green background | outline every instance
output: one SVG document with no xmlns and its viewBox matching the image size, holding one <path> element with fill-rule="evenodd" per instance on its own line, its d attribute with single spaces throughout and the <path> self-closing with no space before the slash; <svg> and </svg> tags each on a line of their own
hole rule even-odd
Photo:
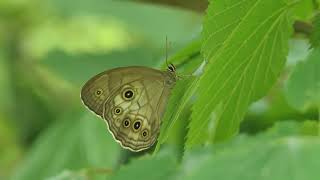
<svg viewBox="0 0 320 180">
<path fill-rule="evenodd" d="M 37 179 L 61 180 L 66 179 L 255 179 L 318 179 L 320 175 L 318 169 L 320 162 L 319 118 L 320 106 L 320 26 L 319 1 L 315 0 L 247 0 L 173 1 L 160 0 L 156 1 L 70 0 L 22 0 L 18 1 L 2 0 L 0 4 L 0 179 L 32 180 Z M 91 77 L 103 71 L 120 66 L 140 65 L 165 70 L 166 53 L 170 56 L 168 61 L 177 66 L 177 74 L 182 77 L 173 89 L 162 124 L 157 145 L 144 152 L 133 153 L 123 149 L 112 138 L 103 121 L 87 110 L 82 104 L 80 98 L 81 86 Z M 166 36 L 170 42 L 166 52 Z"/>
</svg>

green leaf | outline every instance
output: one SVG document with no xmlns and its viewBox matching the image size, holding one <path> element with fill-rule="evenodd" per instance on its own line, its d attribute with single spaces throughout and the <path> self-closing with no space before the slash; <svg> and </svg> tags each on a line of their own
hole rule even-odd
<svg viewBox="0 0 320 180">
<path fill-rule="evenodd" d="M 256 180 L 281 180 L 302 179 L 315 180 L 319 178 L 319 172 L 318 168 L 320 164 L 318 160 L 318 156 L 320 148 L 320 141 L 318 137 L 311 137 L 309 136 L 301 137 L 289 135 L 288 133 L 276 132 L 278 130 L 270 129 L 274 132 L 270 132 L 254 137 L 241 136 L 228 143 L 222 144 L 218 144 L 212 148 L 203 148 L 199 150 L 194 150 L 187 153 L 182 164 L 178 179 L 184 180 L 193 179 L 200 179 L 204 180 L 209 179 L 218 179 L 231 180 L 235 179 Z M 289 126 L 290 130 L 288 131 L 296 131 L 294 126 Z M 276 136 L 269 136 L 275 133 L 279 135 Z"/>
<path fill-rule="evenodd" d="M 48 16 L 45 20 L 45 22 L 31 27 L 25 38 L 25 50 L 35 58 L 41 58 L 53 50 L 57 49 L 62 50 L 71 54 L 84 53 L 105 53 L 117 50 L 123 50 L 134 45 L 135 43 L 132 39 L 132 35 L 123 24 L 113 18 L 109 17 L 85 16 L 77 16 L 69 18 L 59 18 Z"/>
<path fill-rule="evenodd" d="M 160 147 L 163 143 L 167 141 L 168 137 L 174 128 L 174 126 L 177 122 L 178 121 L 182 121 L 187 122 L 189 119 L 189 117 L 185 117 L 185 114 L 189 114 L 190 109 L 189 103 L 195 92 L 195 86 L 198 82 L 198 78 L 189 78 L 184 80 L 178 81 L 173 91 L 168 103 L 167 110 L 163 118 L 163 122 L 161 126 L 161 129 L 160 134 L 158 138 L 158 142 L 155 150 L 154 153 L 157 153 Z"/>
<path fill-rule="evenodd" d="M 12 171 L 16 164 L 17 160 L 19 160 L 23 154 L 22 152 L 22 148 L 17 141 L 17 132 L 13 125 L 11 124 L 13 120 L 6 117 L 0 112 L 0 163 L 1 171 L 0 175 L 0 179 L 4 179 L 13 172 Z"/>
<path fill-rule="evenodd" d="M 189 73 L 192 74 L 200 64 L 203 60 L 200 54 L 201 44 L 201 42 L 199 38 L 197 38 L 194 40 L 181 50 L 168 59 L 168 63 L 171 63 L 175 65 L 179 72 Z M 167 68 L 167 64 L 163 64 L 162 68 Z"/>
<path fill-rule="evenodd" d="M 290 121 L 285 121 L 277 122 L 273 127 L 268 130 L 266 134 L 270 135 L 273 137 L 295 136 L 301 135 L 302 136 L 317 136 L 318 134 L 318 125 L 317 121 L 316 121 L 307 120 L 302 122 Z"/>
<path fill-rule="evenodd" d="M 35 24 L 28 30 L 24 42 L 25 50 L 34 57 L 40 57 L 55 49 L 60 49 L 73 54 L 80 53 L 104 53 L 116 50 L 122 50 L 142 46 L 150 51 L 149 46 L 158 49 L 164 47 L 164 41 L 166 36 L 175 43 L 175 47 L 182 46 L 189 37 L 199 32 L 199 28 L 201 24 L 201 16 L 195 13 L 180 9 L 176 9 L 168 7 L 130 2 L 119 2 L 111 0 L 69 0 L 68 2 L 59 0 L 49 0 L 44 3 L 46 6 L 40 4 L 41 10 L 45 12 L 45 16 L 37 11 L 37 14 L 43 22 Z"/>
<path fill-rule="evenodd" d="M 296 6 L 294 6 L 293 11 L 294 17 L 295 15 L 298 19 L 307 20 L 311 17 L 314 9 L 314 6 L 313 1 L 315 0 L 301 0 L 303 1 L 299 1 Z"/>
<path fill-rule="evenodd" d="M 320 60 L 319 62 L 320 56 L 320 49 L 318 48 L 312 50 L 306 60 L 301 62 L 297 64 L 290 77 L 286 85 L 286 97 L 290 105 L 296 109 L 301 111 L 305 111 L 311 107 L 314 106 L 318 107 L 320 104 Z"/>
<path fill-rule="evenodd" d="M 159 47 L 164 47 L 165 37 L 168 36 L 169 40 L 178 43 L 182 43 L 188 36 L 188 38 L 194 35 L 194 33 L 199 32 L 199 27 L 201 23 L 201 17 L 199 14 L 181 9 L 174 8 L 163 6 L 156 6 L 151 4 L 147 4 L 125 1 L 103 0 L 71 0 L 67 1 L 61 0 L 49 0 L 49 6 L 54 7 L 54 9 L 60 17 L 90 16 L 106 18 L 112 17 L 117 20 L 128 29 L 126 30 L 134 34 L 131 36 L 139 36 L 144 38 L 147 46 L 155 44 Z"/>
<path fill-rule="evenodd" d="M 217 0 L 210 3 L 204 23 L 202 52 L 205 58 L 209 61 L 204 74 L 201 78 L 198 89 L 199 95 L 198 99 L 194 106 L 187 141 L 187 147 L 192 147 L 197 144 L 202 144 L 205 142 L 210 120 L 214 114 L 212 113 L 219 107 L 221 116 L 217 116 L 213 123 L 214 141 L 223 140 L 232 136 L 237 133 L 240 122 L 245 114 L 248 107 L 252 102 L 260 98 L 267 93 L 277 78 L 285 63 L 285 59 L 288 52 L 288 40 L 292 31 L 291 22 L 289 13 L 291 4 L 287 3 L 282 0 L 271 3 L 266 1 L 254 0 L 250 0 L 238 1 L 234 0 L 228 1 Z"/>
<path fill-rule="evenodd" d="M 176 140 L 179 140 L 175 144 L 181 145 L 179 141 L 184 141 L 184 131 L 186 124 L 188 124 L 190 113 L 191 99 L 194 95 L 199 78 L 191 75 L 199 68 L 201 62 L 203 61 L 200 55 L 200 50 L 201 42 L 199 39 L 195 39 L 184 48 L 177 53 L 172 57 L 168 59 L 168 63 L 172 63 L 178 69 L 177 74 L 180 78 L 171 93 L 165 113 L 162 121 L 160 134 L 158 138 L 158 142 L 154 152 L 155 155 L 159 151 L 160 146 L 168 140 L 169 136 L 176 136 Z M 162 68 L 167 68 L 167 64 L 165 62 L 162 66 Z"/>
<path fill-rule="evenodd" d="M 75 170 L 79 170 L 85 168 L 112 168 L 115 164 L 119 153 L 118 146 L 106 129 L 104 122 L 93 115 L 94 114 L 83 115 L 84 113 L 75 112 L 77 113 L 70 114 L 59 120 L 49 129 L 42 134 L 35 143 L 26 157 L 27 157 L 17 170 L 12 179 L 43 179 L 47 177 L 55 176 L 66 169 Z"/>
<path fill-rule="evenodd" d="M 66 170 L 62 172 L 57 175 L 47 178 L 45 179 L 48 180 L 68 180 L 72 179 L 73 180 L 85 180 L 87 179 L 84 175 L 83 173 L 74 172 Z"/>
<path fill-rule="evenodd" d="M 313 29 L 312 33 L 310 37 L 310 40 L 312 47 L 316 48 L 320 48 L 320 12 L 318 12 L 313 19 Z"/>
<path fill-rule="evenodd" d="M 10 69 L 9 63 L 11 62 L 5 55 L 3 50 L 4 48 L 1 44 L 0 46 L 1 47 L 0 54 L 0 98 L 1 100 L 0 105 L 0 109 L 6 111 L 8 111 L 8 107 L 12 106 L 12 93 L 10 81 L 9 82 L 10 78 L 11 78 L 9 73 Z M 0 41 L 1 43 L 1 38 Z"/>
<path fill-rule="evenodd" d="M 296 38 L 291 38 L 289 41 L 289 51 L 286 64 L 289 66 L 296 65 L 296 63 L 306 58 L 308 55 L 310 51 L 310 44 L 308 40 L 308 39 L 303 38 L 299 37 L 294 37 Z"/>
<path fill-rule="evenodd" d="M 155 156 L 148 155 L 141 158 L 132 160 L 128 165 L 124 166 L 123 166 L 117 171 L 115 173 L 110 179 L 115 180 L 125 180 L 129 178 L 130 179 L 137 179 L 141 180 L 146 179 L 159 180 L 168 179 L 175 171 L 177 167 L 177 161 L 176 157 L 174 153 L 168 149 L 164 149 L 164 151 L 162 151 Z"/>
<path fill-rule="evenodd" d="M 81 148 L 84 150 L 86 158 L 89 164 L 89 168 L 111 168 L 116 165 L 118 155 L 120 155 L 120 146 L 116 143 L 112 137 L 112 135 L 108 132 L 106 123 L 100 118 L 91 113 L 86 111 L 85 115 L 80 119 L 80 128 L 79 132 L 81 133 L 79 140 L 81 143 Z"/>
<path fill-rule="evenodd" d="M 144 49 L 139 49 L 131 49 L 124 51 L 115 52 L 108 54 L 81 54 L 73 55 L 69 54 L 59 51 L 51 52 L 42 62 L 48 69 L 56 74 L 61 78 L 79 86 L 85 83 L 88 79 L 97 74 L 105 70 L 121 66 L 138 65 L 150 66 L 154 66 L 157 60 L 149 53 Z"/>
<path fill-rule="evenodd" d="M 319 123 L 316 121 L 308 120 L 304 122 L 302 128 L 300 132 L 304 135 L 311 135 L 316 136 L 320 134 Z"/>
</svg>

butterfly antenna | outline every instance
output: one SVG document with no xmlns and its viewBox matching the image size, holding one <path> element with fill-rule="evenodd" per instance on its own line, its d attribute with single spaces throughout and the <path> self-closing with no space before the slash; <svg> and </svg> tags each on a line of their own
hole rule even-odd
<svg viewBox="0 0 320 180">
<path fill-rule="evenodd" d="M 167 67 L 169 67 L 168 60 L 167 62 L 168 58 L 168 38 L 166 34 L 166 63 Z"/>
</svg>

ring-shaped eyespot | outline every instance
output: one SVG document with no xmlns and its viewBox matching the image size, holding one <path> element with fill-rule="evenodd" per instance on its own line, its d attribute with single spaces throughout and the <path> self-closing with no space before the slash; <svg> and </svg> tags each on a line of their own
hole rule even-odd
<svg viewBox="0 0 320 180">
<path fill-rule="evenodd" d="M 140 119 L 136 119 L 138 120 L 135 120 L 132 127 L 133 131 L 137 132 L 138 130 L 139 132 L 139 128 L 140 129 L 142 125 L 142 121 Z"/>
<path fill-rule="evenodd" d="M 134 92 L 135 91 L 131 88 L 127 88 L 123 90 L 122 95 L 123 99 L 128 101 L 133 99 L 135 95 Z"/>
<path fill-rule="evenodd" d="M 142 131 L 141 134 L 143 138 L 147 138 L 149 135 L 149 133 L 147 129 L 146 129 Z"/>
<path fill-rule="evenodd" d="M 115 107 L 114 109 L 114 113 L 115 115 L 119 115 L 122 114 L 122 108 L 120 107 Z"/>
<path fill-rule="evenodd" d="M 95 95 L 98 96 L 102 95 L 103 91 L 102 89 L 98 89 L 95 91 Z"/>
<path fill-rule="evenodd" d="M 130 125 L 130 119 L 128 118 L 124 118 L 123 122 L 123 126 L 126 128 L 128 128 Z"/>
</svg>

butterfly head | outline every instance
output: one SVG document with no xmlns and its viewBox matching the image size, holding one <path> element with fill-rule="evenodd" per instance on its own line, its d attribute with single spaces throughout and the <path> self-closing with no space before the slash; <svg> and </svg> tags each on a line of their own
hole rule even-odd
<svg viewBox="0 0 320 180">
<path fill-rule="evenodd" d="M 170 63 L 167 68 L 169 68 L 167 70 L 172 73 L 175 73 L 176 71 L 176 67 L 171 63 Z"/>
<path fill-rule="evenodd" d="M 167 65 L 167 74 L 169 74 L 170 83 L 168 84 L 171 84 L 175 82 L 178 78 L 178 75 L 176 73 L 176 67 L 172 64 L 171 63 Z"/>
</svg>

